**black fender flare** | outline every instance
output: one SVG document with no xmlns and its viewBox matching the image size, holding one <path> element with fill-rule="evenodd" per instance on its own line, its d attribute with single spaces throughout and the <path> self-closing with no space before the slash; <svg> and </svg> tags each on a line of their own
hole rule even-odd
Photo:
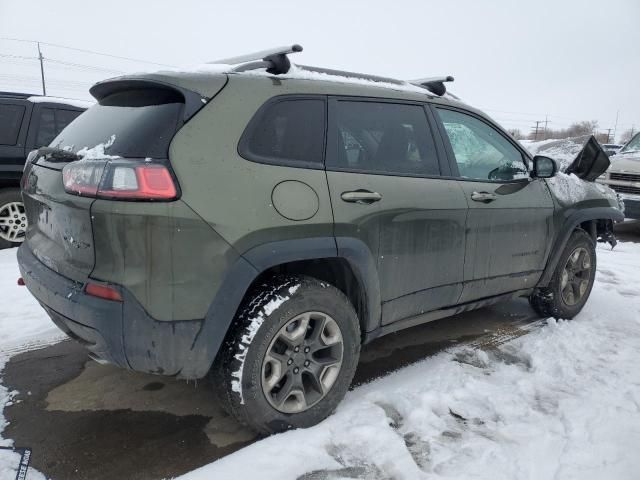
<svg viewBox="0 0 640 480">
<path fill-rule="evenodd" d="M 578 225 L 591 220 L 610 220 L 617 222 L 624 220 L 624 216 L 621 211 L 613 207 L 593 207 L 575 211 L 568 216 L 563 223 L 557 236 L 554 243 L 542 275 L 536 286 L 537 288 L 546 287 L 550 282 L 554 272 L 566 245 L 571 235 Z"/>
<path fill-rule="evenodd" d="M 375 258 L 365 243 L 357 239 L 331 236 L 286 240 L 266 243 L 255 247 L 242 254 L 228 271 L 208 310 L 200 331 L 193 342 L 190 358 L 181 371 L 179 376 L 183 378 L 202 378 L 207 374 L 212 365 L 240 305 L 250 286 L 261 273 L 275 266 L 295 261 L 328 258 L 343 258 L 348 262 L 360 284 L 365 297 L 367 315 L 364 322 L 367 332 L 379 327 L 381 310 L 379 284 Z"/>
</svg>

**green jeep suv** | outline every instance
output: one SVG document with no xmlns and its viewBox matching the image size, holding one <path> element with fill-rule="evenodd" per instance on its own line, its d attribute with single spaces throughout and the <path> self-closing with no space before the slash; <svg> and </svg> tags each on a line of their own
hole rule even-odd
<svg viewBox="0 0 640 480">
<path fill-rule="evenodd" d="M 533 157 L 491 119 L 445 92 L 445 77 L 412 82 L 289 64 L 288 54 L 301 49 L 295 47 L 225 60 L 197 71 L 143 74 L 106 80 L 90 88 L 97 103 L 64 130 L 48 146 L 31 153 L 21 182 L 29 226 L 18 256 L 23 281 L 57 325 L 72 338 L 85 345 L 93 358 L 137 371 L 195 379 L 211 375 L 221 403 L 238 419 L 263 434 L 315 424 L 331 413 L 349 388 L 363 343 L 398 330 L 518 296 L 527 296 L 538 313 L 570 319 L 582 309 L 592 288 L 596 264 L 595 240 L 612 241 L 612 223 L 623 219 L 615 199 L 599 190 L 605 187 L 556 173 L 556 164 L 547 157 Z M 577 172 L 584 176 L 603 165 L 584 154 Z"/>
</svg>

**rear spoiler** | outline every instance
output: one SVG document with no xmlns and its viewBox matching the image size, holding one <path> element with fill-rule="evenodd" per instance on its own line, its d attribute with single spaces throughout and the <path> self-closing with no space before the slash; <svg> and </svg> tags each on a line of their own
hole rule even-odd
<svg viewBox="0 0 640 480">
<path fill-rule="evenodd" d="M 121 77 L 110 79 L 97 83 L 90 88 L 90 93 L 98 102 L 111 94 L 123 91 L 135 89 L 149 89 L 164 90 L 171 92 L 180 96 L 185 106 L 184 110 L 183 121 L 187 121 L 204 106 L 209 99 L 193 91 L 171 84 L 154 80 L 139 78 L 134 78 Z"/>
</svg>

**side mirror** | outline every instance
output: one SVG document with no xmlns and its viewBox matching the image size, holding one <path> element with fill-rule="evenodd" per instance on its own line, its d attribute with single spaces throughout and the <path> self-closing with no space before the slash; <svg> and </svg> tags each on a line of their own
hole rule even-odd
<svg viewBox="0 0 640 480">
<path fill-rule="evenodd" d="M 554 177 L 558 170 L 558 166 L 555 160 L 546 156 L 536 155 L 533 159 L 533 168 L 531 174 L 531 178 L 549 178 Z"/>
</svg>

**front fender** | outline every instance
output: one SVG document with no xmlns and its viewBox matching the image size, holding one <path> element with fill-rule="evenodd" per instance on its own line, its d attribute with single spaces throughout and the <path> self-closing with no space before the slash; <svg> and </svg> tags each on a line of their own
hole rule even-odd
<svg viewBox="0 0 640 480">
<path fill-rule="evenodd" d="M 538 288 L 547 286 L 550 282 L 557 265 L 568 241 L 572 233 L 580 224 L 593 220 L 610 220 L 617 222 L 624 220 L 624 214 L 619 210 L 612 207 L 591 207 L 572 212 L 564 221 L 555 240 L 548 260 L 542 275 L 537 285 Z"/>
</svg>

